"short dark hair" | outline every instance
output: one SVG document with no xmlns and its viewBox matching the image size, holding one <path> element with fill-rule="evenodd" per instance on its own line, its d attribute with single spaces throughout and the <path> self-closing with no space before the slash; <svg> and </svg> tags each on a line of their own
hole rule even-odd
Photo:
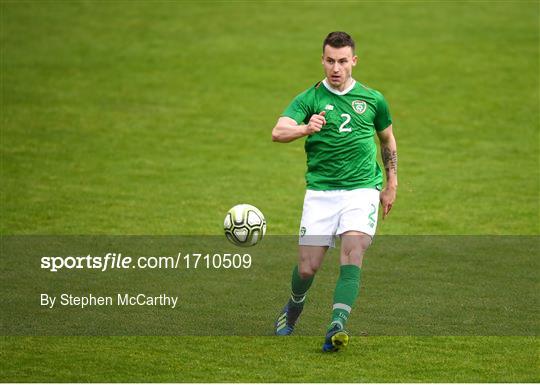
<svg viewBox="0 0 540 385">
<path fill-rule="evenodd" d="M 334 48 L 351 47 L 354 54 L 355 48 L 355 43 L 351 36 L 345 32 L 336 31 L 328 34 L 323 43 L 322 49 L 324 54 L 324 49 L 326 45 L 328 45 Z"/>
</svg>

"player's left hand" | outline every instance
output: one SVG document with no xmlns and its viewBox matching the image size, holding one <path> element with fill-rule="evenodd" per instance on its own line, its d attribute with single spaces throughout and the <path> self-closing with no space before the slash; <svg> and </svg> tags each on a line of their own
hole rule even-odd
<svg viewBox="0 0 540 385">
<path fill-rule="evenodd" d="M 383 209 L 383 220 L 387 216 L 391 209 L 396 198 L 396 188 L 394 187 L 385 187 L 382 191 L 380 195 L 380 199 L 381 205 Z"/>
</svg>

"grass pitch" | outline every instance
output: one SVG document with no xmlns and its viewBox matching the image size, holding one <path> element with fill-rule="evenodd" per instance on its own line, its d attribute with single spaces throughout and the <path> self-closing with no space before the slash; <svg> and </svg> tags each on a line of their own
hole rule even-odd
<svg viewBox="0 0 540 385">
<path fill-rule="evenodd" d="M 273 337 L 124 337 L 106 338 L 96 337 L 14 338 L 3 339 L 3 381 L 112 382 L 285 382 L 421 382 L 425 381 L 456 382 L 483 382 L 496 380 L 503 382 L 537 382 L 539 378 L 536 370 L 538 359 L 533 352 L 539 347 L 534 337 L 359 337 L 353 341 L 346 351 L 335 354 L 320 354 L 320 337 L 292 337 L 278 340 Z"/>
<path fill-rule="evenodd" d="M 1 234 L 220 234 L 223 214 L 236 203 L 251 202 L 265 213 L 271 234 L 296 234 L 301 211 L 305 161 L 301 140 L 287 145 L 271 144 L 270 129 L 291 98 L 321 78 L 320 43 L 329 30 L 346 30 L 356 38 L 359 58 L 355 79 L 384 93 L 390 103 L 400 158 L 398 200 L 388 220 L 380 222 L 378 234 L 481 234 L 538 236 L 539 230 L 539 3 L 535 1 L 497 2 L 337 2 L 332 4 L 275 2 L 26 2 L 4 1 L 0 2 L 1 74 Z M 537 300 L 532 300 L 529 313 L 533 332 L 522 336 L 421 336 L 355 337 L 348 351 L 332 356 L 318 354 L 321 337 L 299 336 L 284 340 L 266 337 L 2 337 L 0 381 L 145 381 L 372 382 L 383 381 L 538 382 Z M 293 249 L 282 261 L 283 277 L 259 290 L 287 291 L 288 272 L 295 258 Z M 391 269 L 380 256 L 369 260 L 369 266 L 382 277 Z M 505 263 L 485 264 L 486 275 L 504 276 Z M 400 270 L 404 291 L 416 271 L 411 267 Z M 531 293 L 537 288 L 538 276 L 526 267 L 520 273 L 529 274 Z M 426 274 L 445 272 L 439 264 L 421 264 Z M 370 288 L 370 275 L 364 275 L 365 288 Z M 359 311 L 352 314 L 358 323 L 363 317 Z"/>
</svg>

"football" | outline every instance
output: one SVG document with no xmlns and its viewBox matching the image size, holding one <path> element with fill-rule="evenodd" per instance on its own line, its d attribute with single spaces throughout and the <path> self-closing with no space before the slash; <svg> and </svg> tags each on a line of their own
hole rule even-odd
<svg viewBox="0 0 540 385">
<path fill-rule="evenodd" d="M 265 234 L 266 230 L 266 221 L 262 212 L 253 205 L 245 204 L 240 204 L 231 208 L 227 213 L 224 222 L 224 227 L 225 235 L 229 241 L 236 245 L 245 247 L 254 245 L 261 241 Z"/>
</svg>

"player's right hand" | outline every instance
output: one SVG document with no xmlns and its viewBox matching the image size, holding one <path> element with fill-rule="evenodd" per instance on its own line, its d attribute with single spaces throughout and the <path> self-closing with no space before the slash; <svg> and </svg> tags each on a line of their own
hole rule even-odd
<svg viewBox="0 0 540 385">
<path fill-rule="evenodd" d="M 314 133 L 319 132 L 326 123 L 326 121 L 324 117 L 327 111 L 323 111 L 318 114 L 314 114 L 310 119 L 306 127 L 307 136 Z"/>
</svg>

